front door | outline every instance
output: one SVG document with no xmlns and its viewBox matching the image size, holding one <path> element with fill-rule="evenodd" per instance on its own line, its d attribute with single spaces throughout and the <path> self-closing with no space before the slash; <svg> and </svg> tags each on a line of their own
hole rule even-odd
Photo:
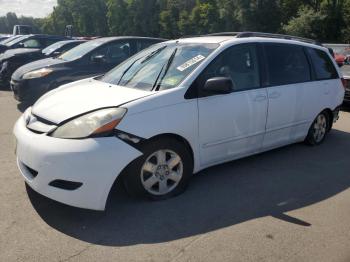
<svg viewBox="0 0 350 262">
<path fill-rule="evenodd" d="M 197 87 L 200 90 L 208 79 L 221 76 L 230 77 L 234 85 L 234 90 L 231 94 L 215 95 L 206 94 L 203 91 L 199 91 L 198 106 L 199 112 L 199 127 L 200 159 L 202 167 L 234 159 L 257 152 L 261 149 L 263 139 L 264 135 L 267 115 L 267 89 L 261 88 L 260 79 L 260 68 L 258 60 L 257 44 L 240 44 L 227 49 L 211 62 L 194 83 Z"/>
</svg>

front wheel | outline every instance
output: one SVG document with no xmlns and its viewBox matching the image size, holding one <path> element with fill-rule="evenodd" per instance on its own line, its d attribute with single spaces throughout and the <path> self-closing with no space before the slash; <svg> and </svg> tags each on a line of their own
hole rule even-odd
<svg viewBox="0 0 350 262">
<path fill-rule="evenodd" d="M 329 116 L 326 112 L 322 112 L 317 116 L 309 130 L 308 135 L 306 139 L 306 142 L 310 145 L 318 145 L 322 143 L 324 141 L 330 126 L 330 120 Z"/>
<path fill-rule="evenodd" d="M 183 192 L 187 186 L 193 171 L 192 164 L 192 158 L 188 150 L 184 144 L 176 139 L 168 138 L 166 139 L 160 139 L 150 142 L 143 146 L 142 150 L 144 154 L 130 164 L 126 171 L 124 178 L 124 183 L 128 192 L 132 195 L 137 196 L 145 196 L 154 200 L 160 200 L 175 196 Z"/>
</svg>

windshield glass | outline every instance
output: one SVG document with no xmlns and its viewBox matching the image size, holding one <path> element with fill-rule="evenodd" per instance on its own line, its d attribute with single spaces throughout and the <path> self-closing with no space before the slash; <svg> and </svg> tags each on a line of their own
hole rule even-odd
<svg viewBox="0 0 350 262">
<path fill-rule="evenodd" d="M 107 83 L 145 90 L 161 90 L 173 88 L 175 87 L 187 76 L 219 46 L 218 44 L 192 44 L 188 43 L 184 44 L 174 43 L 165 43 L 155 45 L 137 54 L 112 70 L 99 80 Z"/>
<path fill-rule="evenodd" d="M 25 39 L 29 38 L 29 36 L 27 35 L 23 36 L 22 36 L 14 39 L 6 43 L 7 46 L 11 46 L 20 42 L 24 40 Z"/>
<path fill-rule="evenodd" d="M 0 44 L 4 45 L 5 44 L 15 39 L 16 38 L 20 37 L 19 36 L 15 37 L 16 36 L 11 36 L 13 37 L 6 38 L 0 41 Z"/>
<path fill-rule="evenodd" d="M 49 46 L 42 50 L 42 53 L 48 55 L 54 52 L 58 49 L 62 47 L 66 42 L 64 41 L 59 41 L 61 42 L 57 42 Z"/>
<path fill-rule="evenodd" d="M 90 41 L 82 44 L 66 52 L 57 58 L 67 61 L 72 61 L 77 59 L 85 55 L 96 48 L 100 46 L 105 43 L 102 41 L 97 40 L 93 41 Z"/>
</svg>

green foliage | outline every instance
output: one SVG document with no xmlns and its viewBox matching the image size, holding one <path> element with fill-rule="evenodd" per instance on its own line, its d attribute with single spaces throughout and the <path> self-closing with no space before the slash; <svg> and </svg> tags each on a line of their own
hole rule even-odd
<svg viewBox="0 0 350 262">
<path fill-rule="evenodd" d="M 58 0 L 57 5 L 49 16 L 43 19 L 36 19 L 25 17 L 18 17 L 12 13 L 0 18 L 0 32 L 10 33 L 14 24 L 28 24 L 34 26 L 43 32 L 53 34 L 63 34 L 66 25 L 73 25 L 75 35 L 95 35 L 99 36 L 114 35 L 134 35 L 173 38 L 186 35 L 197 35 L 223 31 L 257 31 L 281 33 L 285 33 L 317 39 L 323 41 L 350 41 L 350 0 Z"/>
</svg>

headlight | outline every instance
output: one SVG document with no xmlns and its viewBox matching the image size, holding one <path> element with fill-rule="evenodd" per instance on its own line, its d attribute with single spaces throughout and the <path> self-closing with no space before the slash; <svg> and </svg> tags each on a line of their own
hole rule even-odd
<svg viewBox="0 0 350 262">
<path fill-rule="evenodd" d="M 24 74 L 22 78 L 25 79 L 30 79 L 39 78 L 49 75 L 52 71 L 53 73 L 53 70 L 48 68 L 43 68 L 43 69 L 32 71 Z"/>
<path fill-rule="evenodd" d="M 103 136 L 111 134 L 116 126 L 118 125 L 126 113 L 127 110 L 123 108 L 110 108 L 96 111 L 82 116 L 72 120 L 58 127 L 51 135 L 52 137 L 69 139 L 86 138 L 92 136 Z"/>
</svg>

